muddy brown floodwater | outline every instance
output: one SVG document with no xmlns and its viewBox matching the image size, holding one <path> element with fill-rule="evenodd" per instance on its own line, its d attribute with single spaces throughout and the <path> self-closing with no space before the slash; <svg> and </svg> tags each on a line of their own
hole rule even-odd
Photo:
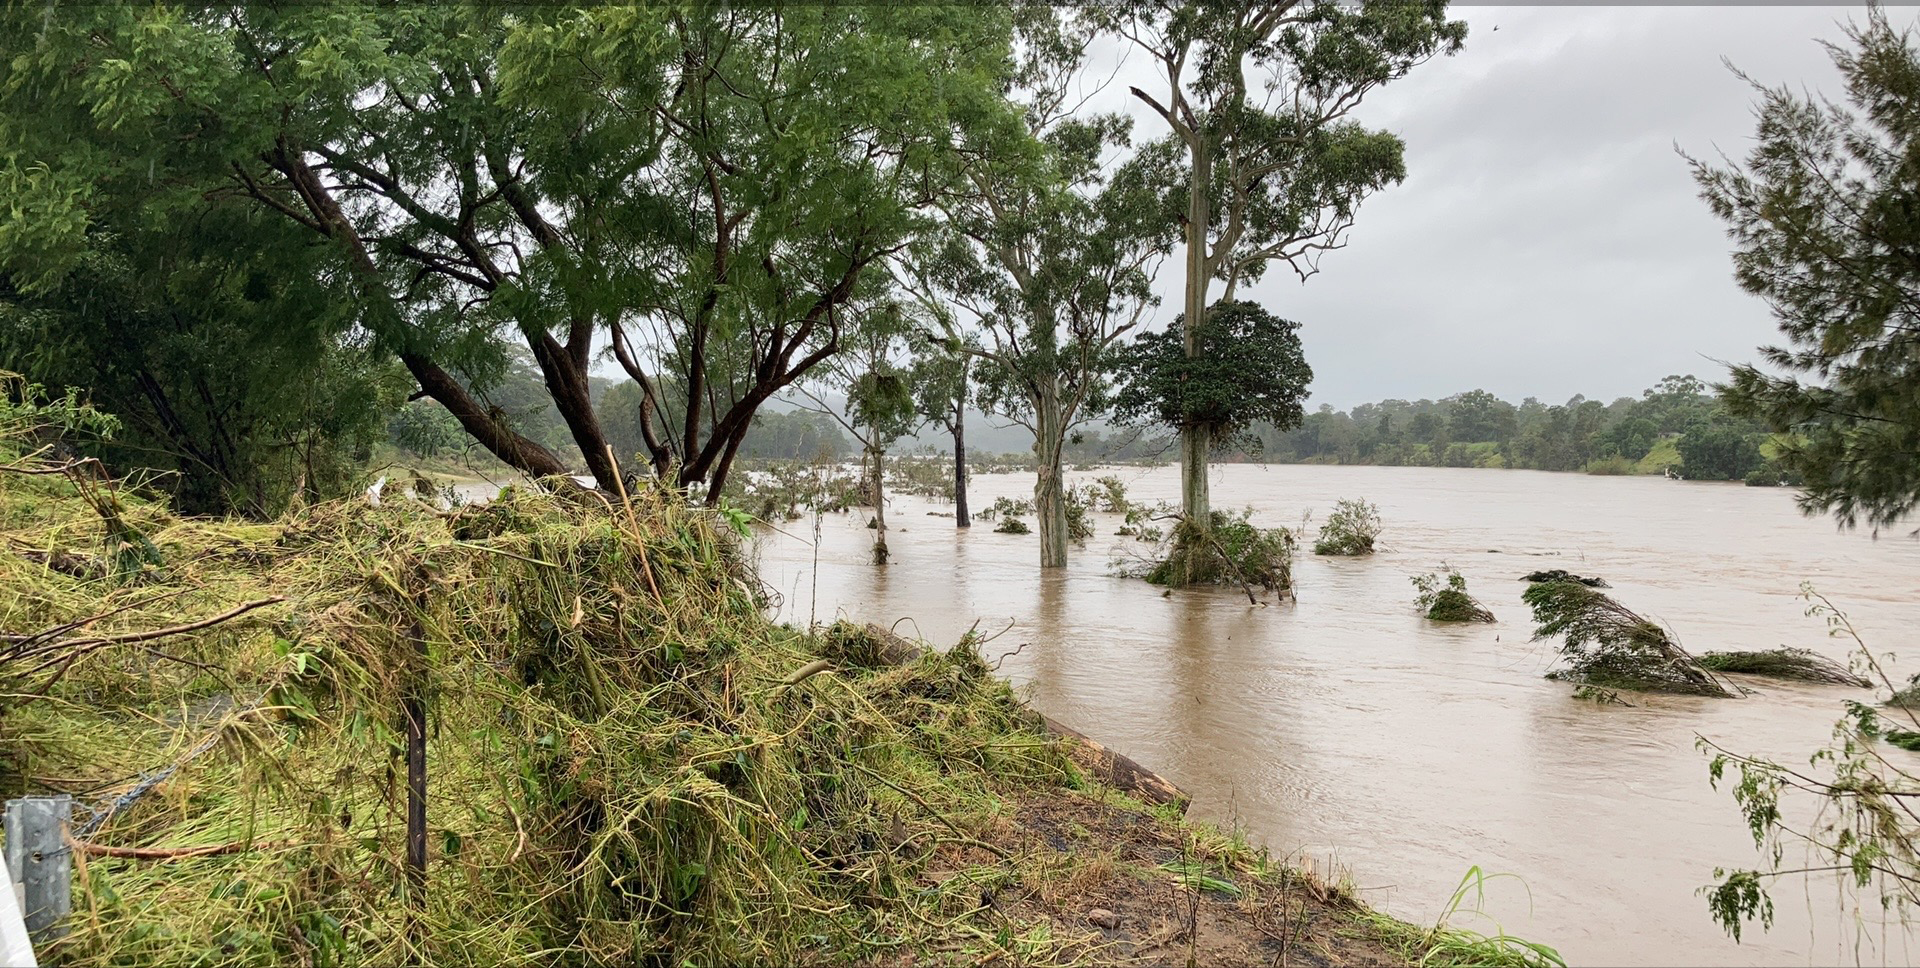
<svg viewBox="0 0 1920 968">
<path fill-rule="evenodd" d="M 784 597 L 783 618 L 799 623 L 842 616 L 892 625 L 948 646 L 970 627 L 1007 632 L 982 649 L 990 660 L 1025 644 L 1001 669 L 1045 712 L 1163 772 L 1196 795 L 1195 815 L 1238 825 L 1274 852 L 1347 867 L 1368 901 L 1408 920 L 1431 923 L 1470 867 L 1516 876 L 1489 884 L 1486 910 L 1510 933 L 1555 945 L 1572 964 L 1914 964 L 1920 937 L 1884 923 L 1876 900 L 1843 898 L 1830 881 L 1780 883 L 1773 930 L 1752 926 L 1737 945 L 1711 920 L 1699 890 L 1719 867 L 1761 862 L 1730 795 L 1712 790 L 1696 736 L 1799 763 L 1828 737 L 1844 700 L 1865 698 L 1864 690 L 1746 680 L 1756 694 L 1736 700 L 1648 696 L 1629 709 L 1573 701 L 1570 686 L 1546 680 L 1552 646 L 1531 642 L 1519 575 L 1545 567 L 1603 576 L 1627 606 L 1669 624 L 1691 651 L 1803 646 L 1843 659 L 1847 649 L 1805 612 L 1797 587 L 1807 579 L 1844 608 L 1876 651 L 1905 654 L 1920 628 L 1920 540 L 1839 532 L 1829 520 L 1802 518 L 1788 489 L 1502 470 L 1229 465 L 1214 469 L 1215 507 L 1251 506 L 1262 524 L 1287 526 L 1348 496 L 1376 501 L 1387 525 L 1379 555 L 1351 561 L 1301 557 L 1297 605 L 1251 608 L 1236 590 L 1162 590 L 1112 575 L 1113 515 L 1063 571 L 1040 572 L 1036 537 L 953 529 L 949 507 L 909 496 L 890 503 L 890 565 L 869 566 L 864 513 L 824 517 L 816 553 L 811 519 L 793 522 L 757 542 L 763 578 Z M 1414 613 L 1409 574 L 1456 567 L 1500 622 L 1476 627 L 1435 626 Z M 1178 499 L 1177 469 L 1118 468 L 1135 500 Z M 1031 492 L 1031 475 L 980 475 L 969 490 L 975 507 Z M 1900 678 L 1920 668 L 1912 657 L 1892 668 Z"/>
</svg>

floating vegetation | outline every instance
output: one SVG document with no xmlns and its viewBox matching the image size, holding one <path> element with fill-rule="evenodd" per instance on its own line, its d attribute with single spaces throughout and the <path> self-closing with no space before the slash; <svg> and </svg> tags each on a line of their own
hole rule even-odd
<svg viewBox="0 0 1920 968">
<path fill-rule="evenodd" d="M 1316 555 L 1343 556 L 1359 556 L 1372 554 L 1375 549 L 1375 542 L 1383 527 L 1378 506 L 1361 499 L 1345 499 L 1337 502 L 1333 511 L 1321 528 L 1313 549 Z"/>
<path fill-rule="evenodd" d="M 1920 752 L 1920 732 L 1898 729 L 1890 729 L 1881 735 L 1888 743 L 1904 750 Z"/>
<path fill-rule="evenodd" d="M 1701 667 L 1717 672 L 1737 673 L 1790 680 L 1848 685 L 1860 688 L 1871 688 L 1871 681 L 1839 662 L 1808 649 L 1782 647 L 1777 649 L 1754 651 L 1707 652 L 1698 657 Z"/>
<path fill-rule="evenodd" d="M 1568 667 L 1549 673 L 1549 677 L 1601 688 L 1667 692 L 1733 698 L 1741 692 L 1704 667 L 1657 624 L 1637 614 L 1602 593 L 1570 580 L 1535 583 L 1522 594 L 1538 624 L 1534 639 L 1564 637 L 1559 650 Z"/>
<path fill-rule="evenodd" d="M 1469 622 L 1492 623 L 1496 618 L 1467 592 L 1465 576 L 1456 571 L 1449 571 L 1444 583 L 1434 574 L 1412 576 L 1410 580 L 1417 590 L 1416 605 L 1428 619 L 1440 622 Z"/>
<path fill-rule="evenodd" d="M 1604 580 L 1596 577 L 1592 578 L 1579 576 L 1562 569 L 1554 569 L 1534 572 L 1524 576 L 1519 580 L 1534 583 L 1557 582 L 1570 582 L 1593 588 L 1608 588 L 1612 587 Z"/>
</svg>

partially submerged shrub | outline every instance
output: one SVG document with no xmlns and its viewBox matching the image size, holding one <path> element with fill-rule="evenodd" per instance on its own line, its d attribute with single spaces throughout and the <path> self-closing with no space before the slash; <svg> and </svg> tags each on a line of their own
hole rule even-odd
<svg viewBox="0 0 1920 968">
<path fill-rule="evenodd" d="M 1782 647 L 1778 649 L 1754 651 L 1706 652 L 1699 657 L 1700 665 L 1711 671 L 1737 673 L 1791 680 L 1849 685 L 1861 688 L 1871 688 L 1871 682 L 1839 662 L 1807 649 Z"/>
<path fill-rule="evenodd" d="M 1031 529 L 1021 517 L 1034 513 L 1032 501 L 1003 497 L 998 498 L 987 508 L 974 515 L 983 520 L 998 520 L 998 524 L 993 530 L 998 533 L 1017 534 L 1031 534 Z"/>
<path fill-rule="evenodd" d="M 1536 583 L 1522 594 L 1538 624 L 1534 639 L 1565 637 L 1559 650 L 1568 667 L 1548 674 L 1554 678 L 1593 686 L 1723 697 L 1739 696 L 1739 691 L 1707 670 L 1655 623 L 1635 613 L 1600 592 L 1572 581 Z"/>
<path fill-rule="evenodd" d="M 1068 488 L 1063 493 L 1063 503 L 1067 527 L 1067 536 L 1070 541 L 1077 543 L 1083 543 L 1094 535 L 1094 528 L 1090 514 L 1089 502 L 1080 490 Z"/>
<path fill-rule="evenodd" d="M 1284 528 L 1262 529 L 1251 523 L 1251 509 L 1236 514 L 1213 511 L 1211 529 L 1201 530 L 1185 519 L 1156 541 L 1159 553 L 1143 577 L 1150 583 L 1175 587 L 1200 584 L 1240 584 L 1249 588 L 1258 587 L 1275 594 L 1291 594 L 1293 587 L 1291 568 L 1296 542 L 1292 532 Z"/>
<path fill-rule="evenodd" d="M 1319 555 L 1356 556 L 1372 554 L 1375 549 L 1375 541 L 1382 529 L 1378 506 L 1361 499 L 1344 499 L 1339 501 L 1321 529 L 1314 546 L 1314 553 Z"/>
<path fill-rule="evenodd" d="M 1475 622 L 1490 623 L 1495 621 L 1495 617 L 1467 592 L 1465 576 L 1456 571 L 1449 571 L 1444 585 L 1436 574 L 1416 575 L 1410 579 L 1417 591 L 1416 605 L 1428 619 L 1441 622 Z"/>
<path fill-rule="evenodd" d="M 1519 580 L 1533 583 L 1554 582 L 1570 582 L 1593 588 L 1607 588 L 1611 587 L 1604 579 L 1584 577 L 1559 569 L 1537 571 L 1524 576 Z"/>
<path fill-rule="evenodd" d="M 1118 476 L 1107 475 L 1096 478 L 1083 486 L 1086 504 L 1093 509 L 1110 513 L 1126 514 L 1134 507 L 1126 492 L 1126 485 Z"/>
</svg>

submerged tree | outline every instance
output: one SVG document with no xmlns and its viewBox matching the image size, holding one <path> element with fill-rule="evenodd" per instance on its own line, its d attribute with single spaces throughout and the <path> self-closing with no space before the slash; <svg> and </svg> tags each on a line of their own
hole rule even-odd
<svg viewBox="0 0 1920 968">
<path fill-rule="evenodd" d="M 956 528 L 969 528 L 971 524 L 967 496 L 967 472 L 965 434 L 966 414 L 977 390 L 972 377 L 975 353 L 965 348 L 951 351 L 942 346 L 922 341 L 915 351 L 916 357 L 909 374 L 916 412 L 924 420 L 940 427 L 952 437 L 954 458 L 954 493 Z"/>
<path fill-rule="evenodd" d="M 1102 164 L 1104 154 L 1127 146 L 1130 124 L 1123 115 L 1074 116 L 1075 95 L 1091 36 L 1074 37 L 1055 9 L 1040 3 L 1021 7 L 1025 59 L 1005 92 L 1023 108 L 1024 126 L 963 132 L 955 156 L 970 160 L 963 174 L 965 188 L 940 200 L 944 223 L 901 258 L 901 273 L 934 318 L 935 337 L 982 362 L 975 374 L 983 408 L 1032 430 L 1036 460 L 1035 507 L 1042 567 L 1065 566 L 1069 539 L 1062 453 L 1074 428 L 1106 405 L 1106 354 L 1156 302 L 1151 290 L 1152 274 L 1166 248 L 1149 171 L 1132 164 L 1110 173 Z"/>
<path fill-rule="evenodd" d="M 885 564 L 891 555 L 886 542 L 885 493 L 885 453 L 896 440 L 913 432 L 920 423 L 907 365 L 903 361 L 912 329 L 898 304 L 886 298 L 861 300 L 852 307 L 853 322 L 843 339 L 847 345 L 821 368 L 817 382 L 822 386 L 801 389 L 816 411 L 837 420 L 859 443 L 866 480 L 865 490 L 875 514 L 868 525 L 875 531 L 870 555 L 875 564 Z M 829 389 L 845 394 L 845 408 L 835 408 L 822 394 Z"/>
<path fill-rule="evenodd" d="M 1751 365 L 1735 366 L 1725 395 L 1734 411 L 1760 419 L 1784 437 L 1778 461 L 1805 481 L 1800 505 L 1808 514 L 1831 513 L 1846 527 L 1864 521 L 1876 531 L 1908 517 L 1920 499 L 1920 113 L 1915 112 L 1915 91 L 1920 89 L 1920 62 L 1910 29 L 1894 30 L 1882 9 L 1874 7 L 1865 26 L 1848 25 L 1849 46 L 1825 45 L 1847 84 L 1846 105 L 1751 81 L 1760 95 L 1756 145 L 1744 163 L 1717 166 L 1689 158 L 1704 197 L 1735 241 L 1735 275 L 1742 287 L 1767 301 L 1789 345 L 1762 348 L 1763 359 L 1788 375 L 1774 375 Z"/>
<path fill-rule="evenodd" d="M 1142 162 L 1156 171 L 1150 182 L 1172 188 L 1165 224 L 1181 226 L 1185 256 L 1185 282 L 1180 331 L 1183 352 L 1190 360 L 1204 353 L 1202 334 L 1215 280 L 1224 284 L 1222 303 L 1231 303 L 1239 285 L 1258 280 L 1271 262 L 1285 261 L 1303 280 L 1317 271 L 1319 255 L 1342 246 L 1363 199 L 1404 177 L 1401 141 L 1389 132 L 1368 130 L 1350 117 L 1365 95 L 1435 55 L 1458 51 L 1467 32 L 1464 22 L 1446 20 L 1445 1 L 1344 3 L 1333 0 L 1288 0 L 1253 4 L 1213 0 L 1130 0 L 1091 8 L 1088 18 L 1147 54 L 1160 78 L 1150 91 L 1136 86 L 1131 92 L 1166 124 L 1172 135 L 1142 153 Z M 1197 428 L 1182 431 L 1183 506 L 1188 519 L 1204 524 L 1211 519 L 1206 467 L 1213 438 Z"/>
</svg>

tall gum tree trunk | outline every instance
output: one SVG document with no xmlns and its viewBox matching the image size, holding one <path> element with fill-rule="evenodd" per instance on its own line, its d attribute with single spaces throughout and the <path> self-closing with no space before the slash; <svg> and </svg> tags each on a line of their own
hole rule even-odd
<svg viewBox="0 0 1920 968">
<path fill-rule="evenodd" d="M 1061 454 L 1065 431 L 1057 387 L 1048 384 L 1041 387 L 1034 401 L 1036 420 L 1036 476 L 1034 502 L 1041 548 L 1041 566 L 1045 568 L 1064 567 L 1067 562 L 1067 532 L 1061 462 Z"/>
<path fill-rule="evenodd" d="M 955 462 L 955 496 L 956 528 L 970 528 L 970 521 L 967 499 L 967 483 L 966 454 L 964 440 L 964 406 L 956 408 L 953 430 Z"/>
<path fill-rule="evenodd" d="M 874 505 L 874 520 L 875 530 L 872 551 L 873 563 L 879 565 L 886 564 L 889 556 L 886 538 L 887 527 L 885 522 L 884 473 L 883 452 L 870 445 L 866 449 L 868 458 L 870 490 Z"/>
<path fill-rule="evenodd" d="M 1206 187 L 1210 180 L 1210 156 L 1204 140 L 1199 140 L 1192 151 L 1193 166 L 1186 228 L 1186 282 L 1184 306 L 1183 341 L 1186 357 L 1191 360 L 1198 355 L 1198 332 L 1206 316 L 1206 304 L 1210 278 L 1207 256 L 1207 232 L 1210 216 Z M 1201 527 L 1210 527 L 1210 496 L 1207 469 L 1210 447 L 1207 428 L 1187 425 L 1181 427 L 1182 495 L 1183 510 L 1188 519 Z"/>
</svg>

